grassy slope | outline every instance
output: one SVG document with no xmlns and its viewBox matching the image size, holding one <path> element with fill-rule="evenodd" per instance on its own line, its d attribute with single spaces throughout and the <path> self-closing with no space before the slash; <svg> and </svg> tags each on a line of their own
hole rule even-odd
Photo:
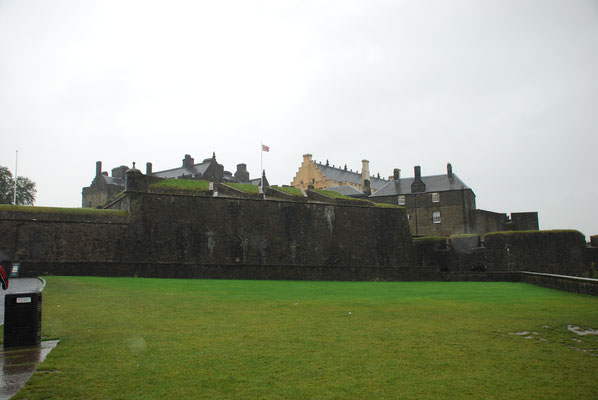
<svg viewBox="0 0 598 400">
<path fill-rule="evenodd" d="M 47 214 L 64 214 L 93 215 L 103 215 L 124 216 L 128 215 L 128 212 L 124 210 L 110 210 L 90 208 L 74 208 L 52 207 L 26 206 L 0 205 L 0 211 L 19 212 L 25 212 Z"/>
<path fill-rule="evenodd" d="M 598 336 L 575 336 L 565 330 L 568 324 L 598 328 L 598 299 L 516 283 L 447 283 L 433 282 L 393 283 L 179 280 L 73 277 L 48 277 L 44 292 L 43 333 L 62 340 L 16 398 L 146 399 L 151 398 L 368 398 L 577 399 L 598 398 L 598 357 L 571 347 L 598 349 Z M 534 340 L 508 334 L 521 331 L 537 331 Z"/>
<path fill-rule="evenodd" d="M 226 183 L 225 185 L 229 186 L 247 193 L 254 194 L 258 194 L 259 192 L 259 187 L 255 185 L 238 183 Z"/>
<path fill-rule="evenodd" d="M 304 197 L 304 196 L 303 192 L 299 189 L 294 187 L 283 186 L 279 186 L 274 185 L 272 188 L 287 194 L 298 197 Z"/>
<path fill-rule="evenodd" d="M 150 185 L 151 188 L 171 189 L 175 189 L 191 191 L 209 191 L 210 182 L 201 180 L 183 179 L 165 179 Z"/>
</svg>

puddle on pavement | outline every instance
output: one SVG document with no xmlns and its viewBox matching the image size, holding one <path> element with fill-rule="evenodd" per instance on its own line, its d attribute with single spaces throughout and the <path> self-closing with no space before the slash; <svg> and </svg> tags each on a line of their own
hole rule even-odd
<svg viewBox="0 0 598 400">
<path fill-rule="evenodd" d="M 10 348 L 0 351 L 0 400 L 9 399 L 17 393 L 32 375 L 39 364 L 43 362 L 49 352 L 59 343 L 57 339 L 52 341 L 43 341 L 39 346 L 23 348 Z"/>
</svg>

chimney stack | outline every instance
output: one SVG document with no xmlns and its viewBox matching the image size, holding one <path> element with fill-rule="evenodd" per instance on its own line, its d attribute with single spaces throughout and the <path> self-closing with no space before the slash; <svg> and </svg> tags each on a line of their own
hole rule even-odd
<svg viewBox="0 0 598 400">
<path fill-rule="evenodd" d="M 147 162 L 146 165 L 146 175 L 151 176 L 152 174 L 152 164 L 151 162 Z"/>
<path fill-rule="evenodd" d="M 101 161 L 97 161 L 96 164 L 96 177 L 98 177 L 102 175 L 102 163 Z"/>
<path fill-rule="evenodd" d="M 369 162 L 368 160 L 364 159 L 362 161 L 362 174 L 361 172 L 362 178 L 362 187 L 365 191 L 365 180 L 370 181 Z"/>
<path fill-rule="evenodd" d="M 395 181 L 399 181 L 400 179 L 400 169 L 396 168 L 393 171 L 393 180 Z"/>
<path fill-rule="evenodd" d="M 312 154 L 306 153 L 308 154 L 304 154 L 303 157 L 304 160 L 303 161 L 305 164 L 311 162 L 312 160 Z"/>
<path fill-rule="evenodd" d="M 371 191 L 370 180 L 365 180 L 364 183 L 363 192 L 365 195 L 365 196 L 369 197 L 372 193 Z"/>
<path fill-rule="evenodd" d="M 453 176 L 452 167 L 451 163 L 448 163 L 447 166 L 447 173 L 448 177 L 452 178 Z"/>
<path fill-rule="evenodd" d="M 183 168 L 191 168 L 194 164 L 194 159 L 188 154 L 186 154 L 183 160 Z"/>
<path fill-rule="evenodd" d="M 421 178 L 421 167 L 419 166 L 415 166 L 414 169 L 414 176 L 415 174 L 414 180 L 411 186 L 411 191 L 412 193 L 421 192 L 425 192 L 426 188 L 425 184 Z"/>
</svg>

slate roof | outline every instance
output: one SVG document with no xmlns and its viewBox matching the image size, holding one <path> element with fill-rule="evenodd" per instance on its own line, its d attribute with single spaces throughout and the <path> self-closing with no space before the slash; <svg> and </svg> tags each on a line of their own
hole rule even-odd
<svg viewBox="0 0 598 400">
<path fill-rule="evenodd" d="M 181 167 L 176 168 L 152 173 L 152 175 L 162 178 L 177 178 L 183 175 L 192 175 L 194 176 L 199 175 L 203 175 L 206 171 L 210 164 L 210 161 L 195 164 L 189 168 Z"/>
<path fill-rule="evenodd" d="M 331 180 L 342 182 L 349 182 L 361 185 L 362 181 L 362 176 L 360 172 L 355 172 L 325 165 L 320 163 L 315 163 L 325 177 Z M 383 179 L 370 176 L 370 187 L 374 190 L 378 190 L 388 183 L 388 181 Z"/>
<path fill-rule="evenodd" d="M 351 186 L 346 185 L 344 186 L 327 187 L 325 190 L 335 191 L 335 192 L 348 196 L 364 196 L 363 192 L 360 191 Z"/>
<path fill-rule="evenodd" d="M 423 176 L 422 179 L 426 186 L 425 193 L 470 189 L 470 188 L 466 185 L 454 174 L 450 177 L 446 175 Z M 415 178 L 403 178 L 398 181 L 390 180 L 384 186 L 369 197 L 374 197 L 411 194 L 411 185 Z"/>
<path fill-rule="evenodd" d="M 107 185 L 108 184 L 116 185 L 124 187 L 125 183 L 124 179 L 114 177 L 103 175 L 101 175 Z"/>
</svg>

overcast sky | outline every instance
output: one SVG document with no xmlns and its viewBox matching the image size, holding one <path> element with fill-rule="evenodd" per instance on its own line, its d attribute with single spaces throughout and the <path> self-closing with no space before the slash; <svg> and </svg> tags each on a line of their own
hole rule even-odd
<svg viewBox="0 0 598 400">
<path fill-rule="evenodd" d="M 179 167 L 186 152 L 198 162 L 216 152 L 217 160 L 233 173 L 238 163 L 246 163 L 253 178 L 260 175 L 260 141 L 271 147 L 263 161 L 270 184 L 289 184 L 299 168 L 304 153 L 312 153 L 316 160 L 360 170 L 362 158 L 370 159 L 370 172 L 388 177 L 399 167 L 403 177 L 413 176 L 413 166 L 421 165 L 423 175 L 445 174 L 448 161 L 457 175 L 475 191 L 478 208 L 498 212 L 539 211 L 541 229 L 575 228 L 587 235 L 598 234 L 598 2 L 589 0 L 405 1 L 257 1 L 59 1 L 0 0 L 0 165 L 15 169 L 15 150 L 19 150 L 19 173 L 37 182 L 39 206 L 81 206 L 81 188 L 92 183 L 96 161 L 101 160 L 105 171 L 135 161 L 142 171 L 149 160 L 157 170 Z"/>
</svg>

